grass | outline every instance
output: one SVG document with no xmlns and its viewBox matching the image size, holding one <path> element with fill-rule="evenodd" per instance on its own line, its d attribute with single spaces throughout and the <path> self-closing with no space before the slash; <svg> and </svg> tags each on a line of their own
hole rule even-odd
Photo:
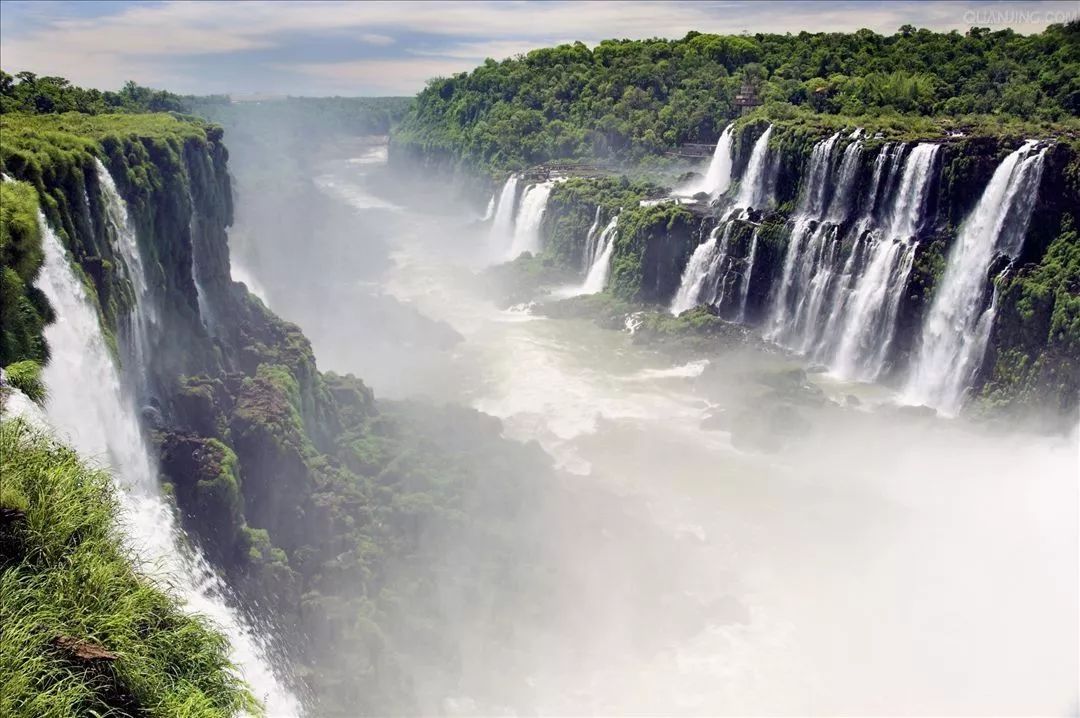
<svg viewBox="0 0 1080 718">
<path fill-rule="evenodd" d="M 16 419 L 0 423 L 0 468 L 4 479 L 0 498 L 0 662 L 0 714 L 8 718 L 44 718 L 74 716 L 173 716 L 208 718 L 261 712 L 246 686 L 233 673 L 227 655 L 227 640 L 199 617 L 185 614 L 169 591 L 138 573 L 122 545 L 117 528 L 118 503 L 110 477 L 83 464 L 76 454 Z M 59 639 L 73 639 L 97 646 L 114 656 L 105 660 L 82 660 L 57 645 Z"/>
</svg>

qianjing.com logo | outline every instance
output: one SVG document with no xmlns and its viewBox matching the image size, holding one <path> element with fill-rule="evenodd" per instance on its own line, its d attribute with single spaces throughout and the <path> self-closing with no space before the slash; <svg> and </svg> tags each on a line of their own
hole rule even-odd
<svg viewBox="0 0 1080 718">
<path fill-rule="evenodd" d="M 964 12 L 963 21 L 968 24 L 985 26 L 1004 25 L 1045 24 L 1069 23 L 1080 19 L 1080 6 L 1075 6 L 1067 9 L 1055 10 L 1025 10 L 1013 8 L 992 8 L 974 9 Z"/>
</svg>

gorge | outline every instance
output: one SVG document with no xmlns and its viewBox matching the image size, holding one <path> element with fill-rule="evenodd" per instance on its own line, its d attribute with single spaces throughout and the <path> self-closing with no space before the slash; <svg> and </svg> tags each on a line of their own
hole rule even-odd
<svg viewBox="0 0 1080 718">
<path fill-rule="evenodd" d="M 22 78 L 3 84 L 0 149 L 4 489 L 0 496 L 1 713 L 28 715 L 615 715 L 1064 714 L 1076 707 L 1080 404 L 1080 137 L 1069 82 L 1054 75 L 1076 27 L 1055 26 L 1032 37 L 947 33 L 748 35 L 562 45 L 431 81 L 417 98 L 225 98 L 61 90 L 82 103 L 66 112 L 40 110 L 55 78 Z M 963 113 L 973 93 L 943 67 L 937 83 L 850 67 L 870 44 L 877 66 L 898 74 L 936 58 L 939 44 L 961 57 L 1037 58 L 1041 109 L 1020 115 L 1016 88 L 994 99 L 996 117 Z M 763 103 L 743 110 L 733 99 L 754 81 Z M 819 85 L 805 65 L 811 55 L 835 71 Z"/>
</svg>

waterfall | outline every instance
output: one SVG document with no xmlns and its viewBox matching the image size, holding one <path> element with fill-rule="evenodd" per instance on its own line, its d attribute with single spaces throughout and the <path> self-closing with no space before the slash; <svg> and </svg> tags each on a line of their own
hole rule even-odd
<svg viewBox="0 0 1080 718">
<path fill-rule="evenodd" d="M 850 208 L 850 199 L 854 186 L 854 182 L 861 156 L 862 143 L 859 139 L 850 143 L 844 150 L 835 185 L 836 189 L 830 201 L 827 216 L 827 221 L 837 223 L 845 220 Z"/>
<path fill-rule="evenodd" d="M 496 195 L 493 193 L 489 200 L 484 214 L 480 221 L 486 222 L 492 219 L 495 213 L 496 201 Z"/>
<path fill-rule="evenodd" d="M 832 286 L 833 264 L 838 250 L 834 226 L 822 221 L 827 208 L 834 151 L 841 134 L 836 133 L 828 139 L 817 143 L 813 148 L 785 257 L 780 284 L 777 290 L 766 334 L 767 338 L 802 352 L 811 344 L 816 332 L 816 325 L 825 294 Z"/>
<path fill-rule="evenodd" d="M 751 279 L 757 252 L 758 239 L 760 228 L 757 228 L 753 233 L 751 241 L 751 245 L 745 267 L 743 272 L 742 283 L 740 289 L 739 308 L 736 320 L 740 323 L 745 322 L 748 297 Z"/>
<path fill-rule="evenodd" d="M 685 189 L 683 193 L 691 196 L 700 192 L 707 192 L 713 199 L 725 193 L 731 182 L 732 156 L 732 138 L 734 123 L 727 125 L 719 138 L 705 175 L 702 180 Z"/>
<path fill-rule="evenodd" d="M 499 257 L 503 253 L 502 249 L 512 236 L 514 229 L 514 219 L 517 199 L 519 179 L 517 175 L 511 175 L 504 184 L 499 196 L 490 231 L 490 245 Z"/>
<path fill-rule="evenodd" d="M 595 294 L 601 292 L 605 287 L 610 267 L 619 215 L 615 215 L 600 235 L 596 245 L 595 256 L 588 272 L 582 288 L 582 294 Z"/>
<path fill-rule="evenodd" d="M 130 219 L 126 204 L 120 195 L 111 174 L 100 160 L 95 158 L 95 170 L 101 192 L 107 230 L 112 247 L 117 251 L 123 261 L 123 270 L 134 291 L 135 305 L 128 322 L 130 357 L 135 368 L 144 367 L 152 349 L 150 339 L 158 320 L 154 302 L 152 301 L 135 231 Z M 139 377 L 139 390 L 145 389 L 140 372 L 136 372 Z"/>
<path fill-rule="evenodd" d="M 972 383 L 981 367 L 996 306 L 996 291 L 987 275 L 996 255 L 1003 254 L 1012 260 L 1019 251 L 1025 236 L 1041 179 L 1045 149 L 1035 153 L 1037 142 L 1030 141 L 1006 157 L 997 168 L 975 207 L 963 222 L 950 250 L 945 270 L 923 325 L 916 355 L 905 390 L 905 400 L 911 403 L 928 404 L 949 415 L 955 415 L 961 407 L 965 391 Z"/>
<path fill-rule="evenodd" d="M 768 200 L 768 176 L 767 165 L 768 143 L 774 127 L 770 124 L 754 145 L 746 169 L 740 182 L 739 191 L 734 203 L 735 207 L 745 209 L 753 208 L 760 209 Z"/>
<path fill-rule="evenodd" d="M 701 300 L 702 291 L 708 279 L 723 258 L 730 235 L 732 222 L 713 227 L 706 241 L 697 246 L 682 274 L 679 287 L 669 309 L 674 316 L 696 306 Z M 724 233 L 722 241 L 718 239 L 722 228 Z"/>
<path fill-rule="evenodd" d="M 914 260 L 917 233 L 922 222 L 938 151 L 937 144 L 921 143 L 906 154 L 886 143 L 875 159 L 872 176 L 861 201 L 861 217 L 848 224 L 860 194 L 858 179 L 863 143 L 853 133 L 838 162 L 835 157 L 839 133 L 814 146 L 766 334 L 768 338 L 829 366 L 833 373 L 848 379 L 874 380 L 882 373 L 889 358 L 898 310 Z"/>
<path fill-rule="evenodd" d="M 863 239 L 863 229 L 871 223 L 868 215 L 858 226 L 863 245 L 863 270 L 853 281 L 851 290 L 836 296 L 834 312 L 843 319 L 837 330 L 825 333 L 819 359 L 830 361 L 833 372 L 847 379 L 875 380 L 885 368 L 894 335 L 899 304 L 905 290 L 915 256 L 915 235 L 923 218 L 939 145 L 921 142 L 907 155 L 898 189 L 889 207 L 887 227 L 871 227 Z M 877 191 L 872 181 L 871 191 Z"/>
<path fill-rule="evenodd" d="M 253 632 L 221 598 L 227 590 L 200 554 L 186 545 L 172 511 L 160 492 L 155 467 L 138 422 L 135 403 L 123 385 L 100 328 L 97 315 L 84 286 L 69 263 L 62 244 L 39 211 L 45 261 L 37 283 L 56 312 L 56 320 L 44 330 L 52 355 L 42 374 L 49 391 L 47 415 L 56 432 L 83 456 L 107 463 L 118 483 L 126 545 L 150 574 L 171 585 L 182 600 L 187 611 L 207 616 L 227 635 L 233 662 L 272 716 L 298 715 L 298 701 L 277 682 L 267 663 L 264 649 Z M 139 266 L 137 252 L 128 267 Z"/>
<path fill-rule="evenodd" d="M 587 275 L 590 269 L 595 262 L 596 256 L 597 238 L 600 230 L 601 212 L 601 207 L 598 205 L 595 212 L 593 221 L 587 233 L 586 238 L 585 247 L 582 256 L 582 271 Z"/>
<path fill-rule="evenodd" d="M 529 186 L 521 200 L 521 205 L 514 223 L 513 238 L 509 253 L 506 259 L 513 260 L 524 252 L 537 253 L 540 249 L 540 226 L 554 181 L 549 180 Z"/>
</svg>

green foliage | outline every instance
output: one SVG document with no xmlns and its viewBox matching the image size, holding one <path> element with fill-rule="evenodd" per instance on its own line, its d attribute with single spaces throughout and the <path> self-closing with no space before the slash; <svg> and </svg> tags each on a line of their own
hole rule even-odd
<svg viewBox="0 0 1080 718">
<path fill-rule="evenodd" d="M 140 86 L 130 80 L 117 92 L 78 88 L 64 78 L 52 76 L 40 77 L 31 72 L 20 72 L 13 76 L 0 69 L 0 113 L 16 112 L 34 114 L 77 112 L 87 114 L 159 112 L 184 111 L 184 104 L 179 97 L 170 93 Z"/>
<path fill-rule="evenodd" d="M 1056 238 L 1038 264 L 1007 277 L 1001 281 L 996 335 L 993 341 L 996 357 L 990 378 L 983 390 L 984 397 L 993 404 L 1048 406 L 1068 411 L 1075 406 L 1080 390 L 1080 237 L 1075 229 L 1069 229 Z"/>
<path fill-rule="evenodd" d="M 38 217 L 38 196 L 33 187 L 25 182 L 0 182 L 0 296 L 0 365 L 27 359 L 42 363 L 48 359 L 48 351 L 42 335 L 44 326 L 51 316 L 51 310 L 44 296 L 32 287 L 41 266 L 43 255 Z"/>
<path fill-rule="evenodd" d="M 692 32 L 680 40 L 607 40 L 591 50 L 581 43 L 538 50 L 500 62 L 489 60 L 471 72 L 431 81 L 394 135 L 395 147 L 402 152 L 460 160 L 477 169 L 518 169 L 553 159 L 604 158 L 639 160 L 687 142 L 713 142 L 729 119 L 739 115 L 733 100 L 745 82 L 755 89 L 773 117 L 798 109 L 827 114 L 898 116 L 914 114 L 955 115 L 983 114 L 1052 122 L 1080 114 L 1080 21 L 1024 36 L 1010 30 L 937 33 L 924 29 L 884 36 L 868 31 L 787 35 L 720 36 Z"/>
<path fill-rule="evenodd" d="M 33 360 L 24 360 L 8 365 L 4 370 L 7 381 L 31 400 L 38 404 L 44 404 L 47 397 L 47 391 L 41 377 L 41 365 Z"/>
<path fill-rule="evenodd" d="M 0 527 L 3 551 L 0 578 L 0 613 L 4 629 L 0 641 L 0 713 L 16 718 L 106 715 L 186 716 L 207 718 L 259 711 L 256 701 L 235 676 L 227 658 L 227 640 L 202 618 L 185 614 L 170 591 L 137 573 L 115 527 L 119 507 L 107 475 L 87 468 L 72 451 L 58 445 L 16 420 L 0 423 L 0 467 L 5 478 L 0 507 L 23 512 Z M 62 643 L 66 640 L 83 642 L 108 652 L 113 658 L 94 660 L 79 659 Z"/>
</svg>

